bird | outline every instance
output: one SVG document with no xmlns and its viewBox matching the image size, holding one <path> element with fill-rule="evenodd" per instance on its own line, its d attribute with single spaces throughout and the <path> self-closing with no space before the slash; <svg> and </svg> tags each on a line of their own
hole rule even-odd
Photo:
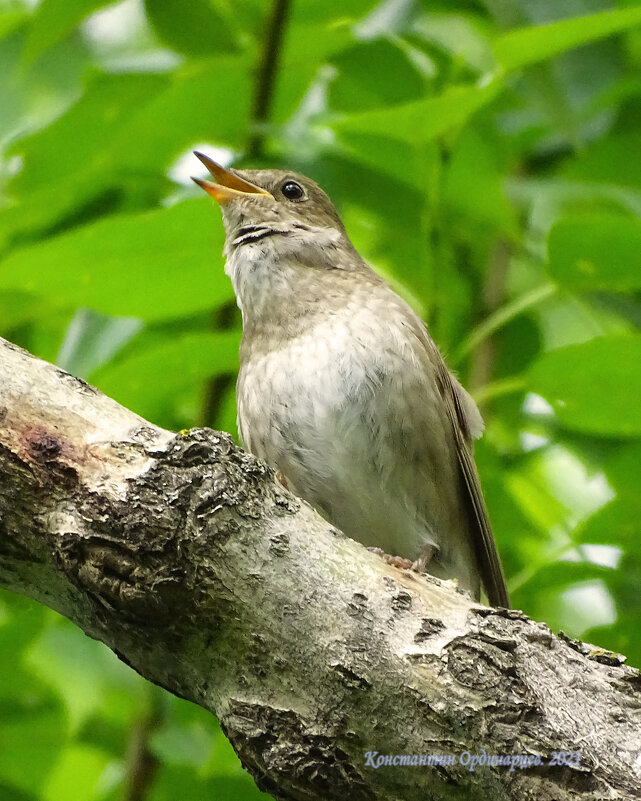
<svg viewBox="0 0 641 801">
<path fill-rule="evenodd" d="M 421 318 L 357 252 L 332 201 L 316 182 L 296 172 L 227 168 L 195 150 L 213 179 L 192 179 L 220 204 L 225 232 L 225 271 L 231 280 L 242 318 L 239 372 L 236 391 L 238 429 L 244 447 L 276 470 L 286 487 L 316 509 L 333 526 L 396 564 L 451 581 L 478 601 L 482 587 L 491 606 L 509 607 L 507 590 L 474 459 L 473 440 L 481 436 L 485 424 L 474 401 L 451 372 Z"/>
</svg>

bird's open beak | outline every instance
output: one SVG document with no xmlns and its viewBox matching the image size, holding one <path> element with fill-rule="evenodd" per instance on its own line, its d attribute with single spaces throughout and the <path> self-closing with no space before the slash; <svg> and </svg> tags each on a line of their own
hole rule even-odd
<svg viewBox="0 0 641 801">
<path fill-rule="evenodd" d="M 204 154 L 194 151 L 194 153 L 205 166 L 218 183 L 214 183 L 210 181 L 197 178 L 191 178 L 196 183 L 220 204 L 223 205 L 240 196 L 253 195 L 264 195 L 274 200 L 273 195 L 264 189 L 243 179 L 220 165 Z"/>
</svg>

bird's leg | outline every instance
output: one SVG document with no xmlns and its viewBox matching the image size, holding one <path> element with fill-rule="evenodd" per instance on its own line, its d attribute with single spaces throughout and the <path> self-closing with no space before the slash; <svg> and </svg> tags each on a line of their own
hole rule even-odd
<svg viewBox="0 0 641 801">
<path fill-rule="evenodd" d="M 430 562 L 436 551 L 438 550 L 436 546 L 431 545 L 427 545 L 419 558 L 412 563 L 412 570 L 419 573 L 424 573 L 426 567 Z M 442 586 L 443 585 L 458 591 L 459 589 L 457 578 L 447 579 L 448 580 L 441 579 Z"/>
</svg>

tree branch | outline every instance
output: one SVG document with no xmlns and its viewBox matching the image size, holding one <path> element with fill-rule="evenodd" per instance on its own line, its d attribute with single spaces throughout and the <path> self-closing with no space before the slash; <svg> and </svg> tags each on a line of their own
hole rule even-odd
<svg viewBox="0 0 641 801">
<path fill-rule="evenodd" d="M 397 570 L 335 530 L 307 506 L 286 492 L 262 463 L 235 447 L 227 435 L 201 429 L 177 435 L 152 426 L 79 380 L 0 340 L 0 584 L 58 609 L 91 636 L 103 641 L 144 677 L 215 712 L 242 761 L 261 787 L 284 799 L 457 799 L 472 797 L 506 799 L 617 799 L 638 797 L 641 787 L 641 680 L 610 653 L 585 654 L 586 646 L 554 637 L 546 625 L 533 622 L 519 612 L 487 609 L 433 579 Z M 547 763 L 552 750 L 582 750 L 575 766 L 545 766 L 511 770 L 507 765 L 469 769 L 459 755 L 483 753 L 531 756 Z M 417 766 L 377 765 L 383 755 L 435 755 L 455 755 L 455 763 Z"/>
<path fill-rule="evenodd" d="M 269 118 L 269 112 L 272 100 L 279 55 L 285 30 L 291 0 L 274 0 L 267 26 L 264 45 L 258 70 L 251 122 L 251 133 L 247 148 L 247 157 L 251 159 L 258 158 L 262 153 L 264 141 L 264 132 L 263 127 Z"/>
</svg>

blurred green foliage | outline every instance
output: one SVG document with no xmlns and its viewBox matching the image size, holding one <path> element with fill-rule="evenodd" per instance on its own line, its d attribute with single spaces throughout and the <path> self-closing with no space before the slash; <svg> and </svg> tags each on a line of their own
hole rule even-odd
<svg viewBox="0 0 641 801">
<path fill-rule="evenodd" d="M 641 3 L 636 0 L 387 0 L 293 1 L 287 6 L 273 92 L 261 88 L 259 67 L 267 49 L 271 5 L 261 0 L 145 0 L 108 5 L 102 0 L 0 0 L 0 335 L 82 376 L 152 422 L 173 429 L 205 424 L 235 432 L 233 387 L 240 324 L 221 260 L 222 230 L 218 210 L 188 180 L 203 169 L 189 153 L 195 146 L 236 166 L 276 166 L 301 170 L 318 180 L 336 201 L 358 250 L 412 301 L 484 410 L 488 429 L 476 453 L 514 605 L 556 628 L 624 653 L 640 666 L 641 564 L 639 477 L 641 461 Z M 245 799 L 261 797 L 209 713 L 149 686 L 108 652 L 52 612 L 5 592 L 0 597 L 0 797 L 5 801 L 67 801 Z M 145 765 L 151 768 L 138 792 L 131 783 Z"/>
</svg>

